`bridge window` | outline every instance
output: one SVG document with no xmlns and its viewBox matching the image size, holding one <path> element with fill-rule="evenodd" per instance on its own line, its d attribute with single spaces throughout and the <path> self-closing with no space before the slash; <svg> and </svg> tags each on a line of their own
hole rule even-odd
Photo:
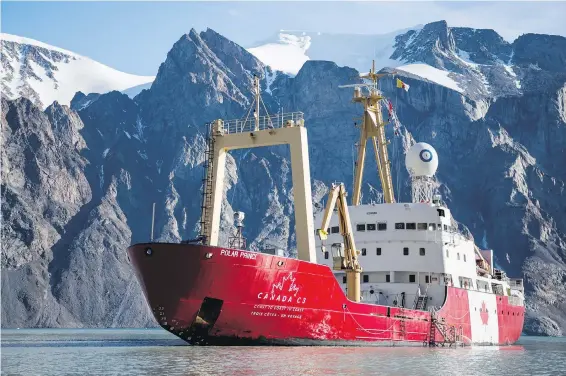
<svg viewBox="0 0 566 376">
<path fill-rule="evenodd" d="M 430 280 L 428 275 L 426 275 L 425 278 L 425 283 L 430 283 Z"/>
<path fill-rule="evenodd" d="M 331 233 L 331 229 L 329 228 L 327 228 L 326 231 L 327 234 L 330 234 Z"/>
<path fill-rule="evenodd" d="M 437 225 L 437 230 L 440 231 L 442 230 L 442 225 L 443 224 L 439 223 Z"/>
<path fill-rule="evenodd" d="M 378 229 L 379 231 L 383 231 L 387 230 L 387 223 L 383 222 L 379 222 L 378 225 Z"/>
<path fill-rule="evenodd" d="M 410 274 L 409 277 L 409 281 L 410 283 L 414 283 L 416 280 L 416 276 L 414 274 Z"/>
<path fill-rule="evenodd" d="M 418 223 L 417 225 L 417 229 L 420 230 L 427 230 L 427 223 Z"/>
<path fill-rule="evenodd" d="M 368 223 L 367 226 L 367 231 L 375 231 L 376 229 L 376 224 L 372 223 Z"/>
<path fill-rule="evenodd" d="M 466 256 L 464 253 L 463 257 L 463 261 L 466 262 Z"/>
<path fill-rule="evenodd" d="M 380 256 L 382 254 L 382 250 L 381 248 L 377 248 L 376 251 L 376 255 Z"/>
<path fill-rule="evenodd" d="M 445 217 L 445 211 L 442 209 L 437 209 L 438 215 L 441 217 Z"/>
<path fill-rule="evenodd" d="M 404 247 L 403 250 L 403 255 L 409 255 L 409 249 L 408 247 Z"/>
<path fill-rule="evenodd" d="M 395 229 L 400 230 L 398 229 L 403 229 L 405 228 L 405 224 L 403 223 L 395 223 Z"/>
<path fill-rule="evenodd" d="M 369 281 L 369 276 L 367 275 L 363 275 L 363 281 L 364 283 L 368 283 Z"/>
<path fill-rule="evenodd" d="M 430 223 L 429 226 L 429 230 L 431 231 L 435 231 L 436 229 L 436 224 L 434 223 Z"/>
<path fill-rule="evenodd" d="M 457 253 L 457 260 L 460 260 L 460 255 L 461 254 Z"/>
<path fill-rule="evenodd" d="M 367 253 L 366 248 L 362 248 L 361 252 L 362 256 L 366 256 Z"/>
<path fill-rule="evenodd" d="M 449 255 L 449 251 L 450 250 L 446 249 L 446 256 L 448 259 Z"/>
<path fill-rule="evenodd" d="M 444 230 L 447 231 L 448 231 L 448 227 L 445 223 L 444 225 Z"/>
<path fill-rule="evenodd" d="M 339 226 L 333 226 L 331 229 L 331 233 L 339 233 Z"/>
<path fill-rule="evenodd" d="M 343 279 L 343 283 L 347 283 L 347 277 L 345 276 L 344 275 L 342 281 Z"/>
<path fill-rule="evenodd" d="M 390 274 L 386 274 L 385 276 L 386 278 L 386 282 L 390 282 Z"/>
<path fill-rule="evenodd" d="M 364 224 L 357 224 L 356 229 L 358 230 L 356 231 L 364 232 L 366 229 L 366 225 Z"/>
<path fill-rule="evenodd" d="M 425 248 L 420 248 L 419 251 L 420 256 L 425 256 Z"/>
<path fill-rule="evenodd" d="M 329 259 L 329 252 L 327 251 L 325 252 L 324 253 L 324 257 L 325 259 Z"/>
<path fill-rule="evenodd" d="M 406 229 L 409 230 L 415 230 L 416 228 L 416 223 L 406 223 Z"/>
</svg>

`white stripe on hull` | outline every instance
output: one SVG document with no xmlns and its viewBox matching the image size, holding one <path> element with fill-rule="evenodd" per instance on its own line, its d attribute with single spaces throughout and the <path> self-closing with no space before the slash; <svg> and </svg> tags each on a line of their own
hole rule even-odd
<svg viewBox="0 0 566 376">
<path fill-rule="evenodd" d="M 470 321 L 472 337 L 472 342 L 478 344 L 495 344 L 499 343 L 499 332 L 497 308 L 496 295 L 488 293 L 473 291 L 469 290 L 468 295 L 470 314 Z"/>
</svg>

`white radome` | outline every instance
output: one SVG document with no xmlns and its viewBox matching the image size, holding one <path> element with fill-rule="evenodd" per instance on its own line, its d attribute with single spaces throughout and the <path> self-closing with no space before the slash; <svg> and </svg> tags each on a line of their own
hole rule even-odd
<svg viewBox="0 0 566 376">
<path fill-rule="evenodd" d="M 429 143 L 420 142 L 413 145 L 407 152 L 405 160 L 406 167 L 411 176 L 427 176 L 432 177 L 438 169 L 438 156 L 436 151 Z"/>
<path fill-rule="evenodd" d="M 237 227 L 243 227 L 243 222 L 245 217 L 245 213 L 240 211 L 236 211 L 238 212 L 234 212 L 233 216 L 234 218 L 234 225 Z"/>
</svg>

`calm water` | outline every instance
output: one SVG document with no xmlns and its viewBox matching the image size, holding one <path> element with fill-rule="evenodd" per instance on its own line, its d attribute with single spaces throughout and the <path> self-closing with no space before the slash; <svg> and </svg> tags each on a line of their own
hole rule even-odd
<svg viewBox="0 0 566 376">
<path fill-rule="evenodd" d="M 194 347 L 188 346 L 168 333 L 159 329 L 143 330 L 70 330 L 3 330 L 1 334 L 1 362 L 2 375 L 244 375 L 403 375 L 566 375 L 566 338 L 522 337 L 518 345 L 507 347 L 437 348 L 397 348 L 285 347 Z"/>
</svg>

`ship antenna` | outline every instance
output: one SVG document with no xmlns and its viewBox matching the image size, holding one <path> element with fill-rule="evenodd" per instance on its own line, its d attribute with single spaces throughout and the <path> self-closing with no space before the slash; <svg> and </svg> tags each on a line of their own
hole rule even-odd
<svg viewBox="0 0 566 376">
<path fill-rule="evenodd" d="M 260 80 L 258 76 L 254 73 L 253 88 L 253 101 L 244 120 L 243 124 L 247 124 L 248 118 L 253 107 L 254 109 L 254 130 L 257 131 L 260 129 L 260 105 L 264 107 L 265 114 L 264 118 L 267 123 L 267 127 L 274 128 L 272 120 L 266 107 L 261 97 L 261 89 Z"/>
</svg>

